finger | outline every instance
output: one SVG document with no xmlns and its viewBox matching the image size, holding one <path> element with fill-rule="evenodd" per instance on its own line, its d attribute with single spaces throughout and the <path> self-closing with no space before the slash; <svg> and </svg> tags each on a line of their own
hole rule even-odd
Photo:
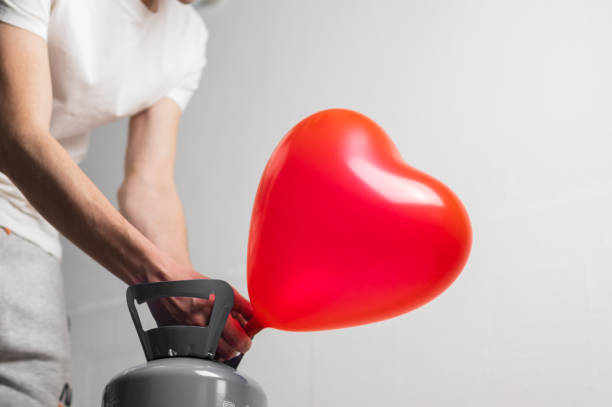
<svg viewBox="0 0 612 407">
<path fill-rule="evenodd" d="M 251 338 L 245 333 L 243 328 L 240 325 L 234 318 L 230 316 L 227 321 L 225 325 L 223 333 L 223 337 L 227 342 L 230 345 L 236 350 L 241 353 L 246 353 L 250 349 L 251 345 Z"/>
<path fill-rule="evenodd" d="M 149 301 L 147 304 L 158 326 L 162 326 L 176 324 L 176 322 L 167 308 L 161 298 L 157 300 Z"/>
<path fill-rule="evenodd" d="M 210 302 L 201 299 L 191 298 L 188 300 L 193 301 L 189 304 L 190 308 L 189 315 L 190 322 L 192 325 L 203 326 L 207 326 L 211 309 Z"/>
<path fill-rule="evenodd" d="M 224 338 L 220 338 L 218 343 L 216 355 L 218 359 L 222 361 L 231 359 L 239 354 L 235 350 Z"/>
<path fill-rule="evenodd" d="M 242 314 L 247 321 L 253 317 L 253 309 L 251 303 L 245 298 L 236 290 L 234 288 L 234 295 L 235 297 L 233 310 L 238 312 Z"/>
<path fill-rule="evenodd" d="M 264 328 L 256 319 L 257 318 L 253 318 L 244 326 L 244 330 L 247 335 L 252 338 Z"/>
<path fill-rule="evenodd" d="M 244 327 L 248 321 L 245 319 L 243 315 L 235 311 L 232 311 L 231 316 L 243 327 Z"/>
</svg>

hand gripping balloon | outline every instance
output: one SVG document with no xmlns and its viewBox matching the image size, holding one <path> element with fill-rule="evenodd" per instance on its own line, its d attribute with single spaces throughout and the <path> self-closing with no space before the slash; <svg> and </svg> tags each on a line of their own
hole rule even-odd
<svg viewBox="0 0 612 407">
<path fill-rule="evenodd" d="M 442 292 L 455 280 L 467 261 L 471 245 L 471 228 L 467 213 L 456 195 L 438 180 L 407 165 L 384 130 L 366 116 L 350 110 L 332 109 L 309 116 L 289 131 L 272 154 L 262 176 L 253 207 L 248 246 L 248 291 L 256 315 L 247 326 L 247 332 L 253 334 L 265 327 L 294 331 L 324 330 L 366 324 L 400 315 L 427 303 Z"/>
</svg>

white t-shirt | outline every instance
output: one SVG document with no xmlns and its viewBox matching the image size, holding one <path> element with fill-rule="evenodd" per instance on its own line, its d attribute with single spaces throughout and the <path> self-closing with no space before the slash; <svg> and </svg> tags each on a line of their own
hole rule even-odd
<svg viewBox="0 0 612 407">
<path fill-rule="evenodd" d="M 208 34 L 201 18 L 193 8 L 176 0 L 163 0 L 157 13 L 150 12 L 140 0 L 0 0 L 0 21 L 31 31 L 47 40 L 53 92 L 53 102 L 50 132 L 78 163 L 87 152 L 89 131 L 96 127 L 139 112 L 165 96 L 171 98 L 183 109 L 196 89 L 205 63 L 205 48 Z M 42 218 L 4 174 L 0 173 L 0 226 L 5 226 L 57 257 L 61 258 L 61 248 L 56 230 Z"/>
</svg>

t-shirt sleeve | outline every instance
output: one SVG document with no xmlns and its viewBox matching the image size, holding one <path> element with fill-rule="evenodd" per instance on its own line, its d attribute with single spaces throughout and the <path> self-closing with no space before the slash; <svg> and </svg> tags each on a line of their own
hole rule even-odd
<svg viewBox="0 0 612 407">
<path fill-rule="evenodd" d="M 47 36 L 48 26 L 53 0 L 0 0 L 0 21 L 29 31 L 41 37 L 46 40 Z"/>
<path fill-rule="evenodd" d="M 206 58 L 205 54 L 208 37 L 208 33 L 201 19 L 198 25 L 198 33 L 194 48 L 194 57 L 191 61 L 184 74 L 179 80 L 177 84 L 167 92 L 165 96 L 175 101 L 180 106 L 181 110 L 185 110 L 191 98 L 198 87 L 203 70 L 206 64 Z"/>
</svg>

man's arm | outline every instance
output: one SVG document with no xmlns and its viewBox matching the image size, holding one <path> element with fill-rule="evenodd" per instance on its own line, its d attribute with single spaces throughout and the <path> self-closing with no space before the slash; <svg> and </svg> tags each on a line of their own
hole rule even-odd
<svg viewBox="0 0 612 407">
<path fill-rule="evenodd" d="M 176 262 L 191 267 L 184 213 L 174 182 L 174 170 L 178 130 L 181 113 L 179 106 L 171 99 L 163 98 L 154 105 L 130 119 L 128 143 L 125 160 L 124 180 L 118 192 L 118 200 L 121 213 L 137 228 L 158 247 L 171 255 Z M 226 358 L 233 356 L 232 350 L 246 352 L 250 346 L 250 339 L 244 332 L 241 325 L 253 315 L 250 303 L 235 291 L 234 310 L 228 321 L 219 345 L 219 354 Z M 172 311 L 174 301 L 163 304 Z M 164 319 L 159 313 L 160 309 L 156 309 L 159 318 Z"/>
<path fill-rule="evenodd" d="M 74 162 L 64 149 L 49 133 L 52 98 L 51 84 L 46 43 L 43 39 L 27 31 L 0 22 L 0 171 L 7 175 L 40 213 L 64 235 L 111 272 L 128 284 L 147 281 L 166 280 L 170 271 L 180 273 L 182 268 L 125 220 Z"/>
<path fill-rule="evenodd" d="M 125 157 L 124 180 L 118 192 L 118 200 L 121 213 L 138 229 L 159 247 L 163 249 L 173 257 L 175 261 L 185 265 L 191 265 L 188 249 L 187 236 L 183 208 L 174 184 L 174 170 L 177 136 L 181 110 L 171 99 L 163 98 L 153 106 L 131 118 L 129 125 L 128 144 Z"/>
<path fill-rule="evenodd" d="M 145 282 L 188 279 L 202 276 L 195 272 L 190 265 L 182 264 L 167 253 L 159 248 L 121 215 L 74 162 L 64 149 L 49 133 L 52 99 L 52 92 L 46 42 L 28 31 L 0 22 L 0 171 L 7 175 L 43 217 L 86 253 L 126 283 L 130 284 Z M 209 313 L 209 306 L 204 302 L 178 302 L 171 310 L 177 317 L 203 324 Z"/>
</svg>

